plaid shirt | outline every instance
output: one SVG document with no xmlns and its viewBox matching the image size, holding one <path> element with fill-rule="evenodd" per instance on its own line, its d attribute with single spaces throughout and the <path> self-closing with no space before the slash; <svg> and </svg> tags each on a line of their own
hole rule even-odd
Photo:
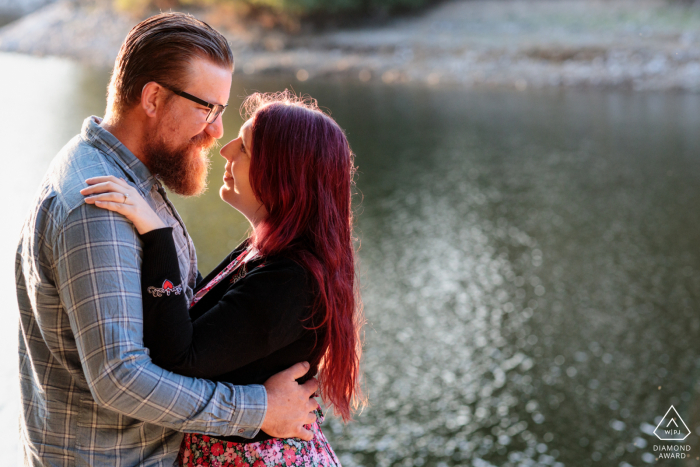
<svg viewBox="0 0 700 467">
<path fill-rule="evenodd" d="M 16 258 L 16 285 L 20 313 L 19 356 L 22 404 L 20 434 L 25 465 L 63 466 L 170 466 L 175 461 L 184 431 L 221 436 L 235 435 L 252 437 L 258 433 L 266 412 L 267 396 L 263 385 L 238 386 L 179 376 L 153 365 L 143 344 L 140 272 L 142 248 L 135 227 L 121 215 L 85 204 L 79 192 L 88 177 L 111 174 L 125 179 L 135 186 L 166 223 L 173 227 L 185 292 L 190 299 L 197 275 L 195 251 L 183 223 L 159 183 L 134 155 L 92 117 L 85 120 L 81 133 L 66 145 L 52 163 L 23 228 Z"/>
</svg>

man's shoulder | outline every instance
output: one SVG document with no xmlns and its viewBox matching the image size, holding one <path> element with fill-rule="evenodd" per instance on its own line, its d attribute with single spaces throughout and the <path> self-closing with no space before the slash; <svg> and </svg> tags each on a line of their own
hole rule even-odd
<svg viewBox="0 0 700 467">
<path fill-rule="evenodd" d="M 70 213 L 84 204 L 84 197 L 79 191 L 87 186 L 85 180 L 92 177 L 110 175 L 125 177 L 123 170 L 107 155 L 83 139 L 80 135 L 75 135 L 59 152 L 51 164 L 44 181 L 45 193 L 50 192 L 55 198 L 56 204 L 64 216 L 68 216 Z"/>
</svg>

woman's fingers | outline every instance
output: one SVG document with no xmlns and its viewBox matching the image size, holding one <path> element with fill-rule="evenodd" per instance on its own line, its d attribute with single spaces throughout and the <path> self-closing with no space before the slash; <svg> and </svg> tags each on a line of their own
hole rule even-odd
<svg viewBox="0 0 700 467">
<path fill-rule="evenodd" d="M 87 185 L 92 185 L 100 183 L 108 182 L 112 182 L 124 187 L 129 187 L 128 183 L 122 178 L 118 178 L 112 175 L 102 176 L 92 177 L 86 180 Z"/>
<path fill-rule="evenodd" d="M 89 186 L 85 188 L 80 191 L 81 194 L 86 195 L 100 193 L 112 192 L 127 193 L 132 192 L 131 187 L 125 187 L 112 181 L 105 181 Z"/>
<path fill-rule="evenodd" d="M 104 209 L 119 213 L 124 214 L 128 206 L 121 203 L 106 201 L 95 200 L 89 203 L 86 198 L 86 203 L 93 204 L 98 207 Z"/>
<path fill-rule="evenodd" d="M 108 182 L 104 181 L 106 182 L 102 182 L 88 186 L 88 187 L 81 189 L 80 193 L 84 195 L 99 193 L 105 193 L 103 192 L 113 191 L 117 190 L 117 186 L 112 182 Z"/>
<path fill-rule="evenodd" d="M 110 175 L 91 178 L 85 181 L 89 186 L 79 192 L 85 196 L 85 202 L 123 215 L 133 223 L 139 233 L 143 234 L 155 229 L 166 227 L 164 222 L 141 195 L 138 190 L 130 185 L 124 180 Z"/>
<path fill-rule="evenodd" d="M 107 176 L 92 177 L 86 180 L 86 182 L 89 186 L 81 190 L 81 194 L 86 195 L 97 193 L 114 192 L 131 193 L 135 189 L 129 185 L 125 180 L 111 175 Z"/>
<path fill-rule="evenodd" d="M 128 196 L 123 193 L 113 192 L 94 194 L 90 196 L 86 196 L 85 202 L 92 205 L 95 201 L 112 202 L 121 204 L 125 204 L 128 200 Z"/>
</svg>

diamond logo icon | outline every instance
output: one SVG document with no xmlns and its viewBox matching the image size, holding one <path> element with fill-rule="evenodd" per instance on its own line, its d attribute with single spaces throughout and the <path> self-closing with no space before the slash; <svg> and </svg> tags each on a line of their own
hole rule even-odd
<svg viewBox="0 0 700 467">
<path fill-rule="evenodd" d="M 658 439 L 666 441 L 682 441 L 689 436 L 690 431 L 687 426 L 678 413 L 672 404 L 661 421 L 659 423 L 653 433 L 657 436 Z"/>
</svg>

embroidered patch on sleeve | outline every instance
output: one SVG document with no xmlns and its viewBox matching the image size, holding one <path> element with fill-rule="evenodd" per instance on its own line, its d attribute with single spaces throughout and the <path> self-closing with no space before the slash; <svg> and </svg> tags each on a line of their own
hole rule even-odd
<svg viewBox="0 0 700 467">
<path fill-rule="evenodd" d="M 148 286 L 147 292 L 151 294 L 155 297 L 162 297 L 164 294 L 168 296 L 172 294 L 176 295 L 180 295 L 182 292 L 182 286 L 180 285 L 174 286 L 172 282 L 168 280 L 165 280 L 160 288 L 152 286 Z"/>
</svg>

